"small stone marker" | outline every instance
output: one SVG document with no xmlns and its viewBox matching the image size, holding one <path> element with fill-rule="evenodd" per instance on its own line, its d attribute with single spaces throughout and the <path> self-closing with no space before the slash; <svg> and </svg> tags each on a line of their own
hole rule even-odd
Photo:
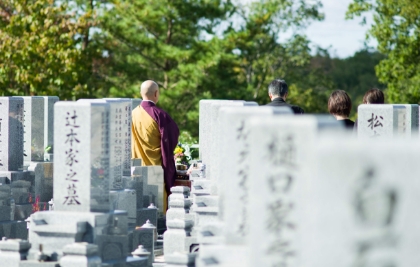
<svg viewBox="0 0 420 267">
<path fill-rule="evenodd" d="M 23 123 L 22 125 L 23 117 L 23 98 L 15 97 L 0 97 L 0 171 L 18 171 L 23 166 Z"/>
<path fill-rule="evenodd" d="M 362 138 L 395 137 L 407 137 L 407 131 L 411 131 L 411 119 L 407 115 L 407 109 L 404 105 L 372 104 L 367 105 L 359 105 L 358 110 L 358 137 Z"/>
<path fill-rule="evenodd" d="M 56 211 L 62 211 L 105 212 L 110 211 L 109 192 L 109 129 L 109 104 L 105 103 L 77 102 L 58 102 L 55 104 L 54 133 L 55 157 L 54 176 L 54 206 Z"/>
</svg>

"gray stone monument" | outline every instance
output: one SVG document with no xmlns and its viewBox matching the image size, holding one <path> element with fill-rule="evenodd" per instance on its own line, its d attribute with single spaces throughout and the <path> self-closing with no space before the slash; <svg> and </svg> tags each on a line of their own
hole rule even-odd
<svg viewBox="0 0 420 267">
<path fill-rule="evenodd" d="M 13 97 L 0 97 L 0 167 L 0 171 L 17 171 L 22 169 L 23 161 L 23 104 L 23 98 Z"/>
<path fill-rule="evenodd" d="M 54 205 L 56 211 L 75 211 L 90 212 L 94 211 L 105 212 L 110 212 L 109 191 L 109 133 L 108 129 L 109 105 L 105 103 L 73 102 L 59 102 L 55 104 L 54 133 L 55 158 L 54 177 Z"/>
<path fill-rule="evenodd" d="M 44 152 L 44 161 L 53 161 L 52 157 L 53 151 L 54 145 L 53 147 L 54 135 L 54 104 L 60 100 L 57 96 L 44 96 L 44 144 L 46 147 L 50 147 L 51 148 L 45 151 Z"/>
<path fill-rule="evenodd" d="M 29 165 L 30 161 L 44 161 L 44 151 L 48 144 L 45 144 L 45 136 L 44 132 L 45 128 L 45 102 L 44 97 L 38 96 L 23 96 L 24 102 L 24 111 L 23 115 L 24 133 L 24 159 L 25 165 Z"/>
</svg>

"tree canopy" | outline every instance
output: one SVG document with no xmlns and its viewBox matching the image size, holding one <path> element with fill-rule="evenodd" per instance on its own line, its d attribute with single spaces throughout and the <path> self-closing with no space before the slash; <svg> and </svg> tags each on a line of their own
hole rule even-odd
<svg viewBox="0 0 420 267">
<path fill-rule="evenodd" d="M 198 103 L 200 99 L 240 99 L 256 101 L 260 104 L 268 103 L 267 86 L 273 78 L 284 78 L 290 87 L 289 102 L 302 106 L 307 113 L 327 113 L 327 99 L 333 89 L 346 89 L 355 98 L 368 89 L 366 84 L 377 82 L 372 69 L 380 55 L 366 51 L 344 60 L 331 58 L 326 50 L 322 50 L 315 56 L 311 55 L 310 42 L 301 32 L 311 21 L 323 19 L 321 1 L 266 0 L 256 1 L 243 5 L 227 0 L 118 0 L 84 1 L 80 0 L 64 1 L 42 0 L 5 0 L 0 2 L 0 92 L 4 95 L 57 95 L 63 100 L 75 100 L 80 98 L 127 97 L 139 97 L 139 85 L 146 79 L 156 80 L 162 90 L 158 105 L 170 113 L 182 130 L 187 130 L 194 136 L 198 136 Z"/>
<path fill-rule="evenodd" d="M 380 82 L 386 84 L 388 101 L 392 102 L 407 103 L 420 103 L 420 88 L 419 90 L 420 79 L 420 2 L 416 0 L 354 0 L 348 8 L 347 17 L 352 18 L 356 16 L 363 16 L 368 12 L 372 12 L 373 16 L 374 22 L 368 33 L 368 37 L 375 38 L 378 42 L 378 51 L 385 55 L 376 68 L 376 73 Z"/>
</svg>

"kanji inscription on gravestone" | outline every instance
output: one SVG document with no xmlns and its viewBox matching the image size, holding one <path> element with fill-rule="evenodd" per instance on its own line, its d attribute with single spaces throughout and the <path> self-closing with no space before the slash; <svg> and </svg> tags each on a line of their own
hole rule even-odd
<svg viewBox="0 0 420 267">
<path fill-rule="evenodd" d="M 79 157 L 79 146 L 83 145 L 78 138 L 78 132 L 81 130 L 79 125 L 77 124 L 77 120 L 78 116 L 76 110 L 73 110 L 73 112 L 69 111 L 66 114 L 65 120 L 66 122 L 65 126 L 66 128 L 66 139 L 65 144 L 68 146 L 65 148 L 66 160 L 65 164 L 67 168 L 66 167 L 65 173 L 66 171 L 67 190 L 67 194 L 64 198 L 63 205 L 81 205 L 77 191 L 78 185 L 77 172 L 75 171 L 76 167 L 75 165 L 80 163 L 78 159 Z"/>
<path fill-rule="evenodd" d="M 375 115 L 373 112 L 371 118 L 367 120 L 368 124 L 368 126 L 373 132 L 373 137 L 378 136 L 380 136 L 379 135 L 376 130 L 376 127 L 383 127 L 383 123 L 384 117 L 382 116 Z"/>
<path fill-rule="evenodd" d="M 264 222 L 266 229 L 273 233 L 274 240 L 269 241 L 269 244 L 266 250 L 266 255 L 276 255 L 274 266 L 288 266 L 294 261 L 295 255 L 295 251 L 293 239 L 293 232 L 296 227 L 294 220 L 290 215 L 294 209 L 294 202 L 287 196 L 293 186 L 294 176 L 294 172 L 298 167 L 296 161 L 296 146 L 295 141 L 292 135 L 288 134 L 280 136 L 274 134 L 266 148 L 266 159 L 275 171 L 267 174 L 265 180 L 266 186 L 273 197 L 266 207 L 268 211 L 268 216 Z"/>
</svg>

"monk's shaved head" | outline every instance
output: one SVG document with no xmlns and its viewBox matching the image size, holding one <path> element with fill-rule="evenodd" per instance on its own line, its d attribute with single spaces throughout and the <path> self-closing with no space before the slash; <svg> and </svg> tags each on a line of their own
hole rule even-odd
<svg viewBox="0 0 420 267">
<path fill-rule="evenodd" d="M 159 87 L 156 82 L 155 82 L 151 80 L 147 80 L 141 84 L 140 91 L 142 98 L 146 100 L 152 100 L 149 98 L 152 98 L 159 89 Z"/>
</svg>

